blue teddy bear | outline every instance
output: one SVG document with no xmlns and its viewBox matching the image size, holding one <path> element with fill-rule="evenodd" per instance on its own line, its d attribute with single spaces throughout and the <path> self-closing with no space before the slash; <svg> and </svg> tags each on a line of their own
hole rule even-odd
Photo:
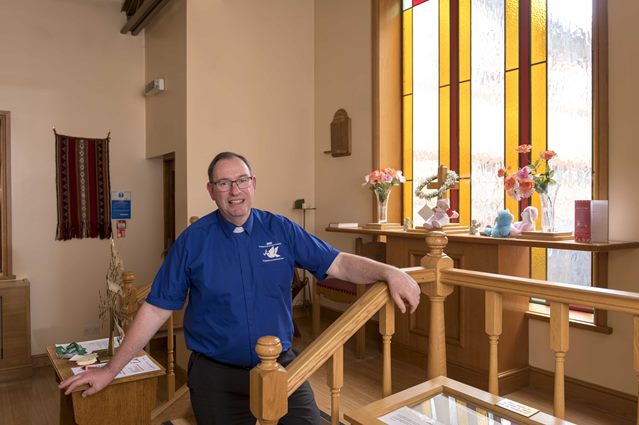
<svg viewBox="0 0 639 425">
<path fill-rule="evenodd" d="M 498 212 L 494 227 L 487 226 L 482 233 L 487 236 L 504 238 L 509 237 L 510 233 L 512 229 L 512 224 L 514 217 L 509 210 L 505 209 Z"/>
</svg>

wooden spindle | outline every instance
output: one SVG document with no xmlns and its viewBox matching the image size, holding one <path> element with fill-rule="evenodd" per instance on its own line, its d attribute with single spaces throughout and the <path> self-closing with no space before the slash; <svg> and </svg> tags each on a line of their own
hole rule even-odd
<svg viewBox="0 0 639 425">
<path fill-rule="evenodd" d="M 569 306 L 566 304 L 552 302 L 550 308 L 550 347 L 555 353 L 555 368 L 554 391 L 554 416 L 563 419 L 565 416 L 565 387 L 564 382 L 565 376 L 565 355 L 569 348 Z"/>
<path fill-rule="evenodd" d="M 489 392 L 495 395 L 499 395 L 498 372 L 498 346 L 499 338 L 502 332 L 502 295 L 495 292 L 487 291 L 485 294 L 485 330 L 489 338 L 490 349 L 489 358 Z"/>
<path fill-rule="evenodd" d="M 257 366 L 250 371 L 250 409 L 261 425 L 276 425 L 281 417 L 287 413 L 288 409 L 287 384 L 287 371 L 276 361 L 283 349 L 279 338 L 272 336 L 263 336 L 258 339 L 256 346 L 256 352 L 261 361 Z"/>
<path fill-rule="evenodd" d="M 383 348 L 383 373 L 382 392 L 384 398 L 392 394 L 392 383 L 391 360 L 391 339 L 395 332 L 395 308 L 393 300 L 389 299 L 380 311 L 379 331 L 382 336 Z"/>
<path fill-rule="evenodd" d="M 433 231 L 426 234 L 426 244 L 429 252 L 422 258 L 421 265 L 426 268 L 435 269 L 435 282 L 430 284 L 422 285 L 422 292 L 428 296 L 430 301 L 430 322 L 428 342 L 429 346 L 428 359 L 427 379 L 431 379 L 438 376 L 446 376 L 447 372 L 446 365 L 446 349 L 445 332 L 444 309 L 444 302 L 447 296 L 453 292 L 454 287 L 442 283 L 439 272 L 441 269 L 452 268 L 454 264 L 452 259 L 444 254 L 443 252 L 448 240 L 444 232 Z"/>
<path fill-rule="evenodd" d="M 341 389 L 343 386 L 343 369 L 344 365 L 343 356 L 343 346 L 340 346 L 334 353 L 331 359 L 331 363 L 328 378 L 328 384 L 331 390 L 331 425 L 340 425 L 340 411 Z"/>
</svg>

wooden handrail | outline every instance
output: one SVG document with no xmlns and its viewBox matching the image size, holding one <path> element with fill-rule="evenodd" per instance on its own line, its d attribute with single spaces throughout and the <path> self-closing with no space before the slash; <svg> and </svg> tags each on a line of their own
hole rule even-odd
<svg viewBox="0 0 639 425">
<path fill-rule="evenodd" d="M 390 341 L 394 332 L 394 305 L 385 282 L 377 282 L 368 290 L 316 339 L 285 369 L 286 379 L 286 396 L 276 400 L 272 398 L 268 404 L 264 403 L 265 394 L 282 391 L 276 383 L 279 379 L 279 372 L 271 363 L 273 354 L 269 352 L 269 357 L 265 358 L 257 351 L 262 362 L 251 371 L 251 410 L 262 425 L 273 424 L 285 413 L 286 399 L 292 394 L 316 371 L 330 359 L 329 384 L 331 388 L 332 424 L 338 424 L 341 387 L 343 383 L 343 345 L 378 312 L 380 312 L 380 332 L 383 342 L 383 374 L 382 393 L 384 397 L 391 394 L 391 382 Z M 420 283 L 431 283 L 435 281 L 436 271 L 418 267 L 402 269 Z M 271 336 L 264 336 L 259 339 L 256 349 L 263 345 L 279 345 L 279 339 Z"/>
<path fill-rule="evenodd" d="M 385 283 L 378 282 L 365 293 L 359 300 L 354 303 L 295 359 L 287 368 L 288 374 L 287 395 L 289 396 L 307 379 L 329 359 L 339 349 L 354 335 L 356 331 L 384 306 L 389 296 L 388 288 Z"/>
<path fill-rule="evenodd" d="M 381 309 L 390 298 L 386 283 L 379 282 L 374 285 L 358 300 L 354 303 L 295 359 L 287 368 L 289 376 L 288 383 L 288 391 L 289 396 L 322 365 L 377 312 Z M 432 282 L 435 278 L 434 270 L 427 270 L 421 267 L 412 267 L 403 269 L 418 282 Z"/>
<path fill-rule="evenodd" d="M 533 296 L 543 298 L 549 301 L 567 304 L 576 304 L 590 306 L 597 308 L 635 314 L 639 314 L 639 293 L 604 288 L 590 287 L 575 285 L 495 274 L 457 269 L 447 269 L 441 271 L 442 282 L 451 285 L 480 289 L 484 291 L 492 291 L 529 297 Z"/>
</svg>

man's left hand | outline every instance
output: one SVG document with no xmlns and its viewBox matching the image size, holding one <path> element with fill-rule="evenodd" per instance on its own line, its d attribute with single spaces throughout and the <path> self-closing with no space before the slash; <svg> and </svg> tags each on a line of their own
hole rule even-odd
<svg viewBox="0 0 639 425">
<path fill-rule="evenodd" d="M 412 314 L 416 309 L 420 301 L 421 290 L 419 286 L 413 278 L 404 272 L 398 269 L 394 269 L 388 277 L 387 281 L 391 297 L 402 313 L 406 313 L 406 303 L 410 308 L 409 310 Z"/>
</svg>

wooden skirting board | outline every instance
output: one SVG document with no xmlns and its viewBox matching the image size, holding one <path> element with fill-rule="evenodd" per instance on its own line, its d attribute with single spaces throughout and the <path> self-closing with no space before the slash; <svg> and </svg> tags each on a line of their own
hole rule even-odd
<svg viewBox="0 0 639 425">
<path fill-rule="evenodd" d="M 566 376 L 565 379 L 565 394 L 567 400 L 579 401 L 606 412 L 611 412 L 633 421 L 636 419 L 638 397 L 633 395 Z M 530 386 L 537 388 L 545 392 L 552 393 L 554 386 L 554 376 L 553 372 L 548 371 L 530 366 L 529 377 Z"/>
</svg>

